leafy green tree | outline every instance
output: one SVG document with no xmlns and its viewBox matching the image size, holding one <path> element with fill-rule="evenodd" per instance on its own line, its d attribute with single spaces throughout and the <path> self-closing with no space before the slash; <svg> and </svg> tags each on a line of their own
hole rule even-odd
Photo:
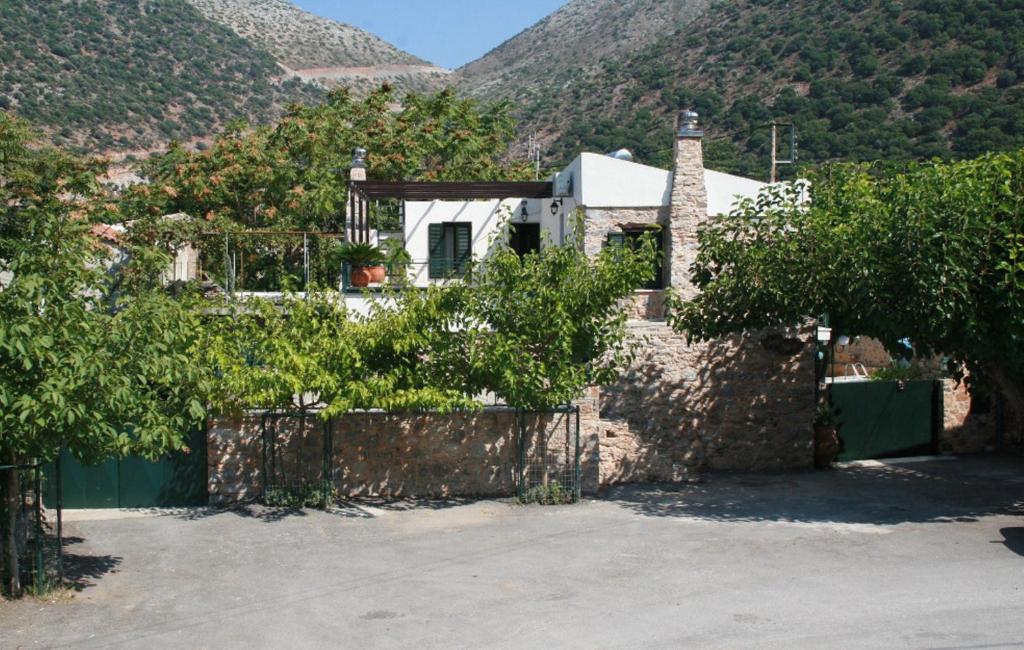
<svg viewBox="0 0 1024 650">
<path fill-rule="evenodd" d="M 251 128 L 242 123 L 232 124 L 207 150 L 193 153 L 175 145 L 165 154 L 150 160 L 143 169 L 153 184 L 133 188 L 123 200 L 124 219 L 133 219 L 140 214 L 160 215 L 180 211 L 202 220 L 206 231 L 231 232 L 256 229 L 336 232 L 342 230 L 348 197 L 348 173 L 354 147 L 367 147 L 367 176 L 379 180 L 488 180 L 529 178 L 525 163 L 509 163 L 505 158 L 516 131 L 505 104 L 482 106 L 473 100 L 459 98 L 450 90 L 428 96 L 406 95 L 398 111 L 393 90 L 385 84 L 364 99 L 355 100 L 345 88 L 333 92 L 325 104 L 313 107 L 296 106 L 275 126 Z M 245 288 L 281 289 L 282 267 L 301 267 L 302 254 L 301 239 L 264 240 L 265 248 L 251 260 L 244 256 L 238 264 Z M 223 240 L 198 239 L 210 268 L 221 268 Z M 325 254 L 313 259 L 317 277 L 328 277 Z M 272 267 L 258 266 L 273 259 Z"/>
<path fill-rule="evenodd" d="M 381 408 L 389 410 L 428 408 L 445 410 L 474 405 L 472 398 L 438 380 L 439 364 L 432 359 L 435 343 L 447 333 L 453 315 L 440 293 L 409 292 L 377 305 L 369 316 L 362 317 L 349 313 L 336 294 L 329 292 L 313 292 L 303 297 L 285 296 L 279 304 L 259 298 L 237 302 L 209 319 L 202 348 L 207 358 L 205 364 L 216 369 L 218 377 L 212 400 L 218 411 L 237 413 L 252 407 L 280 411 L 317 411 L 322 418 L 334 417 L 358 409 Z"/>
<path fill-rule="evenodd" d="M 89 219 L 101 215 L 105 205 L 96 176 L 102 165 L 68 157 L 56 151 L 34 147 L 24 126 L 0 113 L 0 345 L 0 465 L 16 466 L 53 459 L 63 446 L 82 461 L 94 462 L 129 453 L 152 457 L 182 447 L 184 433 L 205 416 L 202 401 L 203 372 L 191 359 L 197 320 L 188 305 L 153 289 L 129 294 L 116 292 L 108 270 L 112 263 L 107 248 L 89 234 Z M 12 595 L 20 592 L 18 560 L 14 541 L 18 499 L 19 471 L 6 469 L 0 489 L 5 512 L 2 541 L 5 586 Z"/>
<path fill-rule="evenodd" d="M 1004 394 L 1020 425 L 1024 418 L 1024 150 L 1012 153 L 987 155 L 971 161 L 918 163 L 902 166 L 835 165 L 810 175 L 810 203 L 804 200 L 805 185 L 774 187 L 754 201 L 746 201 L 727 217 L 709 222 L 699 235 L 700 250 L 691 275 L 702 292 L 692 301 L 674 305 L 670 318 L 673 326 L 699 340 L 759 327 L 791 325 L 827 312 L 835 329 L 843 334 L 872 336 L 897 352 L 909 338 L 917 355 L 943 354 L 951 358 L 953 369 L 969 368 L 973 379 L 986 380 Z"/>
<path fill-rule="evenodd" d="M 633 351 L 625 328 L 626 316 L 620 302 L 652 278 L 656 251 L 653 236 L 647 236 L 638 247 L 607 247 L 594 257 L 583 252 L 582 242 L 571 238 L 564 247 L 551 245 L 521 257 L 506 246 L 499 246 L 494 253 L 473 269 L 466 283 L 451 290 L 461 294 L 465 327 L 465 353 L 461 355 L 460 372 L 473 386 L 493 393 L 510 405 L 532 411 L 570 403 L 591 386 L 610 383 Z M 583 232 L 582 215 L 578 215 L 574 232 Z"/>
</svg>

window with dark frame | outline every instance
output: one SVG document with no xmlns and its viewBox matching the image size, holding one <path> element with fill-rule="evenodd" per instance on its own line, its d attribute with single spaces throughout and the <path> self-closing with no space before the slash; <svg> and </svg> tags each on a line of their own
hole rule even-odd
<svg viewBox="0 0 1024 650">
<path fill-rule="evenodd" d="M 430 224 L 428 228 L 429 248 L 428 275 L 430 279 L 439 279 L 462 276 L 471 257 L 472 239 L 472 228 L 470 223 L 454 222 Z"/>
<path fill-rule="evenodd" d="M 635 249 L 639 246 L 640 239 L 644 234 L 652 233 L 654 237 L 658 256 L 655 262 L 654 279 L 646 283 L 640 288 L 650 290 L 663 289 L 665 285 L 664 280 L 664 230 L 658 227 L 625 228 L 618 232 L 609 232 L 607 236 L 607 246 L 628 246 Z"/>
</svg>

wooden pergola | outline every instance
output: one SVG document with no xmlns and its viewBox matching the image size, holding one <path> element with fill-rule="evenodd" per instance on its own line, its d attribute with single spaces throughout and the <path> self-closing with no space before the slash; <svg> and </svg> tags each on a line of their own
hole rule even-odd
<svg viewBox="0 0 1024 650">
<path fill-rule="evenodd" d="M 400 199 L 404 201 L 454 200 L 459 201 L 483 199 L 504 199 L 515 198 L 532 199 L 553 197 L 553 182 L 524 182 L 484 181 L 460 182 L 429 182 L 409 181 L 391 182 L 366 180 L 362 181 L 351 181 L 349 187 L 349 207 L 345 231 L 351 232 L 352 241 L 369 242 L 370 236 L 369 205 L 371 201 L 385 199 Z"/>
</svg>

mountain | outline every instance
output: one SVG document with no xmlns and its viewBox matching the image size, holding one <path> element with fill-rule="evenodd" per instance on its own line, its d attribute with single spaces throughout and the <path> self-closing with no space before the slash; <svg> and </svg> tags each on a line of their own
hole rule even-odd
<svg viewBox="0 0 1024 650">
<path fill-rule="evenodd" d="M 398 49 L 366 31 L 303 11 L 288 0 L 187 0 L 209 19 L 228 26 L 239 35 L 269 52 L 289 74 L 330 87 L 344 84 L 360 92 L 387 81 L 401 91 L 432 91 L 442 86 L 449 71 L 426 62 Z"/>
<path fill-rule="evenodd" d="M 316 103 L 322 99 L 326 89 L 343 83 L 359 93 L 386 81 L 400 90 L 428 91 L 441 87 L 448 71 L 411 56 L 364 31 L 307 13 L 285 0 L 0 0 L 0 108 L 27 119 L 58 145 L 117 156 L 148 153 L 175 138 L 198 146 L 238 117 L 259 124 L 276 119 L 290 102 Z"/>
<path fill-rule="evenodd" d="M 192 140 L 209 135 L 237 117 L 264 122 L 279 114 L 288 101 L 318 101 L 323 91 L 296 80 L 287 80 L 272 56 L 228 29 L 207 19 L 183 0 L 73 0 L 49 2 L 0 1 L 0 109 L 12 111 L 44 131 L 57 144 L 88 151 L 144 151 L 173 139 Z"/>
<path fill-rule="evenodd" d="M 574 71 L 598 69 L 603 61 L 616 60 L 639 48 L 649 45 L 707 9 L 712 0 L 572 0 L 541 21 L 474 61 L 457 70 L 451 81 L 466 93 L 480 98 L 522 100 L 544 93 L 564 82 Z"/>
<path fill-rule="evenodd" d="M 696 108 L 705 124 L 708 166 L 762 178 L 768 173 L 769 120 L 792 121 L 797 127 L 801 162 L 973 156 L 985 151 L 1024 147 L 1024 3 L 1020 0 L 737 0 L 712 4 L 670 0 L 629 1 L 575 0 L 540 23 L 455 73 L 462 92 L 481 97 L 514 98 L 523 133 L 535 133 L 547 147 L 547 163 L 557 166 L 583 150 L 632 149 L 641 162 L 667 167 L 671 156 L 673 115 L 682 108 Z M 524 66 L 514 62 L 520 55 L 538 63 Z M 624 24 L 624 12 L 637 12 Z"/>
</svg>

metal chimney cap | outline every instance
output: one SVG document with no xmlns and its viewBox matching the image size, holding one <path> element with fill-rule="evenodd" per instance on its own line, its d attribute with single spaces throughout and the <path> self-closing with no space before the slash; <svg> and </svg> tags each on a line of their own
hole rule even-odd
<svg viewBox="0 0 1024 650">
<path fill-rule="evenodd" d="M 353 151 L 353 156 L 351 166 L 355 168 L 365 168 L 366 164 L 365 157 L 366 159 L 367 150 L 362 147 L 356 147 Z"/>
<path fill-rule="evenodd" d="M 703 133 L 699 125 L 699 114 L 692 110 L 688 109 L 679 113 L 679 128 L 678 133 L 679 137 L 702 137 Z"/>
</svg>

